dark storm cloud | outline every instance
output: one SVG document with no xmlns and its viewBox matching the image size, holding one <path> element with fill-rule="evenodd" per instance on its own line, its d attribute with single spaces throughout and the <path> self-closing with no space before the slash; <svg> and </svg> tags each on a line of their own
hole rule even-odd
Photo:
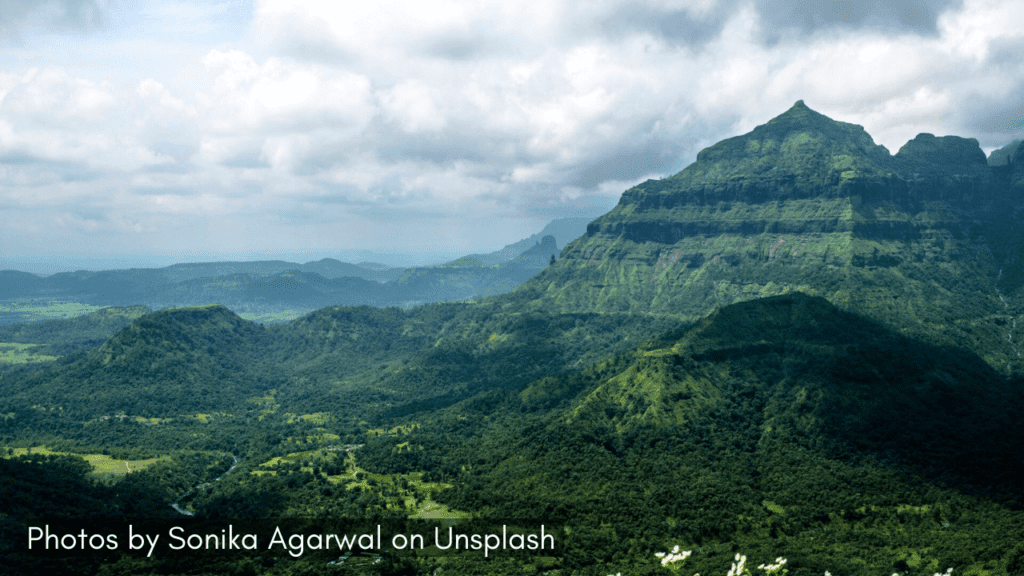
<svg viewBox="0 0 1024 576">
<path fill-rule="evenodd" d="M 938 18 L 945 10 L 962 8 L 963 0 L 860 0 L 856 1 L 836 0 L 819 1 L 803 0 L 755 0 L 755 7 L 762 19 L 767 40 L 772 43 L 791 30 L 808 35 L 819 31 L 837 28 L 856 29 L 870 28 L 901 32 L 909 32 L 921 35 L 933 35 L 937 33 Z"/>
</svg>

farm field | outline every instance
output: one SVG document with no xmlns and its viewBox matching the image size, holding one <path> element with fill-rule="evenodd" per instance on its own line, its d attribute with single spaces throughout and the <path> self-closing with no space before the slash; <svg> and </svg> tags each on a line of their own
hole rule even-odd
<svg viewBox="0 0 1024 576">
<path fill-rule="evenodd" d="M 12 301 L 0 302 L 0 325 L 26 322 L 34 322 L 44 320 L 73 318 L 94 312 L 104 307 L 75 302 L 65 301 L 46 301 L 46 302 L 30 300 L 31 301 Z"/>
<path fill-rule="evenodd" d="M 21 448 L 4 447 L 0 449 L 0 453 L 6 458 L 21 456 L 29 454 L 52 455 L 80 456 L 92 466 L 92 476 L 98 480 L 112 480 L 129 473 L 139 471 L 167 458 L 152 458 L 141 460 L 118 460 L 104 454 L 76 454 L 65 452 L 58 452 L 52 451 L 45 447 Z"/>
<path fill-rule="evenodd" d="M 58 357 L 42 354 L 34 354 L 32 349 L 41 346 L 37 344 L 8 342 L 0 343 L 0 364 L 15 364 L 36 363 L 54 360 Z"/>
<path fill-rule="evenodd" d="M 470 513 L 452 510 L 447 506 L 434 500 L 433 494 L 452 486 L 444 483 L 423 481 L 423 472 L 404 474 L 378 474 L 369 472 L 358 466 L 355 455 L 357 446 L 342 446 L 336 450 L 324 449 L 297 452 L 273 458 L 259 465 L 251 474 L 256 476 L 273 475 L 279 470 L 290 467 L 299 466 L 299 471 L 316 474 L 325 473 L 332 484 L 343 484 L 347 490 L 357 489 L 383 493 L 390 507 L 407 509 L 410 518 L 439 519 L 471 518 Z"/>
</svg>

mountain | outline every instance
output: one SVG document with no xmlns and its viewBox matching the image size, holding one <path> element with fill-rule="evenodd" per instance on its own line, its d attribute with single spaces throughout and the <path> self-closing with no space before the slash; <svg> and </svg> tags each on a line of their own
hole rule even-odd
<svg viewBox="0 0 1024 576">
<path fill-rule="evenodd" d="M 992 166 L 1004 166 L 1010 164 L 1022 141 L 1021 139 L 1016 139 L 1009 144 L 999 149 L 993 151 L 988 158 L 988 163 Z"/>
<path fill-rule="evenodd" d="M 282 261 L 227 262 L 176 264 L 159 270 L 163 273 L 169 282 L 180 282 L 201 278 L 224 276 L 238 274 L 246 274 L 264 276 L 271 276 L 293 270 L 308 273 L 314 273 L 329 279 L 348 277 L 360 278 L 377 282 L 387 282 L 400 275 L 404 269 L 370 263 L 352 264 L 329 258 L 299 264 Z"/>
<path fill-rule="evenodd" d="M 524 283 L 550 264 L 552 257 L 558 256 L 559 250 L 554 236 L 548 234 L 513 258 L 490 266 L 483 260 L 469 255 L 440 266 L 415 268 L 407 271 L 399 278 L 384 287 L 392 303 L 407 306 L 433 302 L 470 300 L 505 293 Z"/>
<path fill-rule="evenodd" d="M 494 265 L 513 260 L 542 241 L 546 236 L 552 236 L 557 245 L 564 246 L 586 233 L 587 225 L 593 219 L 576 217 L 556 219 L 546 225 L 540 232 L 522 240 L 506 246 L 500 250 L 487 254 L 472 254 L 466 257 L 475 259 L 486 265 Z"/>
<path fill-rule="evenodd" d="M 721 414 L 742 407 L 747 414 L 736 424 L 752 431 L 760 444 L 782 442 L 835 459 L 861 458 L 869 454 L 923 476 L 995 491 L 1021 499 L 1024 482 L 1011 462 L 1024 446 L 1024 429 L 1016 417 L 1024 407 L 1019 380 L 1008 380 L 971 351 L 934 345 L 904 336 L 867 317 L 840 310 L 823 298 L 796 293 L 736 303 L 713 312 L 697 324 L 660 335 L 631 350 L 607 358 L 580 371 L 539 378 L 504 400 L 511 411 L 546 415 L 543 426 L 577 436 L 583 431 L 617 450 L 644 437 L 674 436 L 694 425 L 729 425 Z M 485 429 L 484 434 L 510 435 L 507 420 Z M 517 459 L 527 440 L 509 444 L 503 456 Z M 500 445 L 499 440 L 475 437 L 469 445 Z M 419 434 L 411 432 L 400 441 L 416 444 Z M 401 456 L 394 462 L 380 464 L 384 469 L 401 465 Z M 449 447 L 440 448 L 439 460 L 447 460 Z M 382 438 L 377 444 L 386 446 L 392 443 Z"/>
<path fill-rule="evenodd" d="M 702 151 L 692 165 L 668 179 L 647 181 L 627 190 L 614 210 L 590 223 L 586 235 L 567 246 L 558 262 L 515 293 L 539 310 L 637 312 L 697 320 L 718 307 L 754 298 L 799 291 L 821 296 L 845 310 L 858 312 L 935 343 L 967 347 L 1006 371 L 1021 370 L 1016 320 L 1024 310 L 1024 229 L 1021 225 L 1024 201 L 1015 191 L 1014 171 L 990 167 L 976 140 L 921 134 L 893 155 L 873 141 L 861 126 L 835 121 L 800 103 L 746 135 L 729 138 Z"/>
<path fill-rule="evenodd" d="M 252 353 L 259 349 L 264 327 L 243 320 L 223 306 L 212 305 L 203 307 L 170 309 L 141 316 L 118 332 L 98 348 L 46 366 L 22 379 L 5 379 L 7 397 L 16 403 L 23 398 L 45 399 L 46 405 L 59 407 L 62 412 L 93 417 L 99 414 L 121 413 L 163 417 L 208 411 L 238 411 L 246 407 L 247 398 L 260 396 L 278 380 L 265 373 L 253 373 Z"/>
<path fill-rule="evenodd" d="M 644 351 L 632 364 L 582 397 L 565 417 L 567 422 L 595 417 L 606 419 L 619 431 L 650 426 L 660 429 L 680 426 L 708 409 L 744 397 L 745 390 L 764 397 L 761 427 L 762 441 L 778 436 L 837 457 L 865 450 L 891 461 L 908 464 L 920 475 L 971 477 L 975 482 L 1003 484 L 1014 494 L 1020 494 L 1024 485 L 1005 459 L 1023 447 L 1024 431 L 1014 416 L 1024 405 L 1017 383 L 1008 382 L 978 356 L 966 350 L 935 346 L 902 336 L 869 319 L 839 310 L 823 298 L 794 293 L 734 304 L 715 311 L 671 345 Z M 608 419 L 609 405 L 616 409 Z"/>
<path fill-rule="evenodd" d="M 159 298 L 162 291 L 174 290 L 173 286 L 212 282 L 231 277 L 270 277 L 293 271 L 308 274 L 315 274 L 327 279 L 355 278 L 375 283 L 390 281 L 402 274 L 404 269 L 386 267 L 369 263 L 356 265 L 325 258 L 319 261 L 301 264 L 279 261 L 193 263 L 179 264 L 157 269 L 143 268 L 94 272 L 89 271 L 65 272 L 44 277 L 17 271 L 0 271 L 0 279 L 4 280 L 0 295 L 1 299 L 28 298 L 60 298 L 114 305 L 131 305 L 151 302 Z"/>
<path fill-rule="evenodd" d="M 262 321 L 283 321 L 323 307 L 338 305 L 409 306 L 432 302 L 459 301 L 503 293 L 515 288 L 547 266 L 551 256 L 558 253 L 558 237 L 570 242 L 585 231 L 586 222 L 579 217 L 550 222 L 542 232 L 490 254 L 466 256 L 443 265 L 404 269 L 373 263 L 350 264 L 327 258 L 302 264 L 279 261 L 193 263 L 171 265 L 164 268 L 66 272 L 44 277 L 12 270 L 0 271 L 0 300 L 19 301 L 34 299 L 44 301 L 78 302 L 102 306 L 125 306 L 142 305 L 157 309 L 218 303 Z M 8 312 L 0 316 L 0 324 L 26 321 L 26 316 Z M 547 255 L 533 257 L 537 246 Z"/>
</svg>

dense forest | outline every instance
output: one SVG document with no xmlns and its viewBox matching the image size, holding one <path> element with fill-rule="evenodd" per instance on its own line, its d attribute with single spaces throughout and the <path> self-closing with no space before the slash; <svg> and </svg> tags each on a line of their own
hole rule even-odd
<svg viewBox="0 0 1024 576">
<path fill-rule="evenodd" d="M 558 531 L 558 554 L 509 556 L 493 561 L 469 555 L 392 555 L 387 565 L 395 573 L 541 570 L 584 574 L 659 573 L 665 570 L 653 553 L 679 545 L 690 551 L 685 570 L 724 574 L 740 552 L 759 564 L 783 556 L 793 574 L 931 573 L 953 568 L 967 574 L 1009 573 L 1024 554 L 1023 484 L 1015 463 L 1024 443 L 1017 414 L 1024 408 L 1018 381 L 1000 374 L 971 352 L 914 341 L 864 317 L 840 311 L 824 300 L 796 294 L 732 305 L 696 325 L 681 323 L 649 336 L 652 319 L 636 318 L 635 337 L 612 342 L 607 324 L 621 319 L 475 316 L 471 305 L 437 305 L 430 323 L 415 324 L 406 310 L 329 309 L 283 328 L 260 328 L 216 307 L 155 312 L 124 328 L 98 348 L 17 375 L 5 407 L 0 438 L 10 451 L 35 446 L 68 454 L 105 452 L 119 459 L 165 458 L 116 480 L 94 478 L 86 461 L 70 456 L 21 454 L 3 461 L 7 554 L 31 518 L 174 518 L 173 504 L 210 522 L 281 518 L 391 522 L 436 506 L 498 525 L 549 526 Z M 256 573 L 321 573 L 332 558 L 322 552 L 260 564 Z M 86 558 L 109 573 L 150 573 L 156 560 L 91 553 Z M 494 333 L 531 333 L 496 369 L 487 365 Z M 388 384 L 372 394 L 347 395 L 341 381 L 357 377 Z M 332 338 L 305 339 L 312 326 L 359 344 L 331 349 Z M 464 314 L 484 325 L 461 320 L 460 334 L 429 333 Z M 424 404 L 395 404 L 432 380 L 450 383 L 417 393 Z M 109 367 L 125 361 L 137 399 Z M 52 405 L 29 404 L 33 390 L 44 390 Z M 580 366 L 566 359 L 600 357 L 590 346 L 612 354 Z M 156 390 L 161 381 L 191 382 L 181 389 Z M 98 372 L 109 378 L 100 386 L 81 375 Z M 566 351 L 561 336 L 568 331 L 579 348 Z M 177 573 L 204 573 L 175 562 Z M 53 558 L 22 558 L 23 562 L 57 562 Z M 198 394 L 205 378 L 218 384 Z M 358 570 L 384 570 L 382 562 Z"/>
<path fill-rule="evenodd" d="M 676 177 L 641 183 L 525 284 L 503 295 L 405 307 L 327 306 L 285 323 L 256 323 L 219 304 L 163 309 L 107 308 L 77 318 L 4 326 L 0 340 L 12 351 L 0 372 L 0 567 L 10 574 L 453 574 L 646 575 L 663 574 L 1008 575 L 1024 575 L 1024 480 L 1018 461 L 1024 450 L 1024 379 L 1018 322 L 1024 311 L 1019 192 L 1024 151 L 1017 148 L 1005 164 L 989 166 L 975 140 L 921 135 L 892 156 L 857 126 L 834 122 L 800 103 L 751 133 L 714 145 Z M 129 525 L 166 535 L 150 554 L 117 546 L 57 552 L 26 548 L 33 530 L 125 532 Z M 552 547 L 487 549 L 483 542 L 524 542 L 544 529 Z M 199 548 L 166 547 L 174 525 L 194 532 Z M 419 547 L 375 539 L 378 528 L 389 537 L 423 533 L 431 544 Z M 228 532 L 251 534 L 259 549 L 224 548 Z M 365 535 L 363 543 L 324 545 L 328 534 Z"/>
</svg>

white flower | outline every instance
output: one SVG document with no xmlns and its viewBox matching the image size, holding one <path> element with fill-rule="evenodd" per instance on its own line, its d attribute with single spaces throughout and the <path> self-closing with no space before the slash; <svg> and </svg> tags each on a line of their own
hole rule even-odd
<svg viewBox="0 0 1024 576">
<path fill-rule="evenodd" d="M 735 557 L 735 561 L 732 566 L 727 576 L 741 576 L 744 570 L 744 566 L 746 561 L 746 556 L 741 556 L 738 552 Z"/>
<path fill-rule="evenodd" d="M 656 557 L 661 558 L 661 565 L 666 566 L 670 563 L 684 560 L 693 553 L 690 551 L 679 552 L 680 545 L 675 545 L 671 552 L 667 554 L 663 552 L 654 553 Z"/>
<path fill-rule="evenodd" d="M 777 557 L 774 564 L 763 564 L 758 566 L 759 569 L 764 570 L 769 574 L 773 574 L 778 571 L 781 570 L 787 561 L 786 559 L 781 557 Z"/>
</svg>

